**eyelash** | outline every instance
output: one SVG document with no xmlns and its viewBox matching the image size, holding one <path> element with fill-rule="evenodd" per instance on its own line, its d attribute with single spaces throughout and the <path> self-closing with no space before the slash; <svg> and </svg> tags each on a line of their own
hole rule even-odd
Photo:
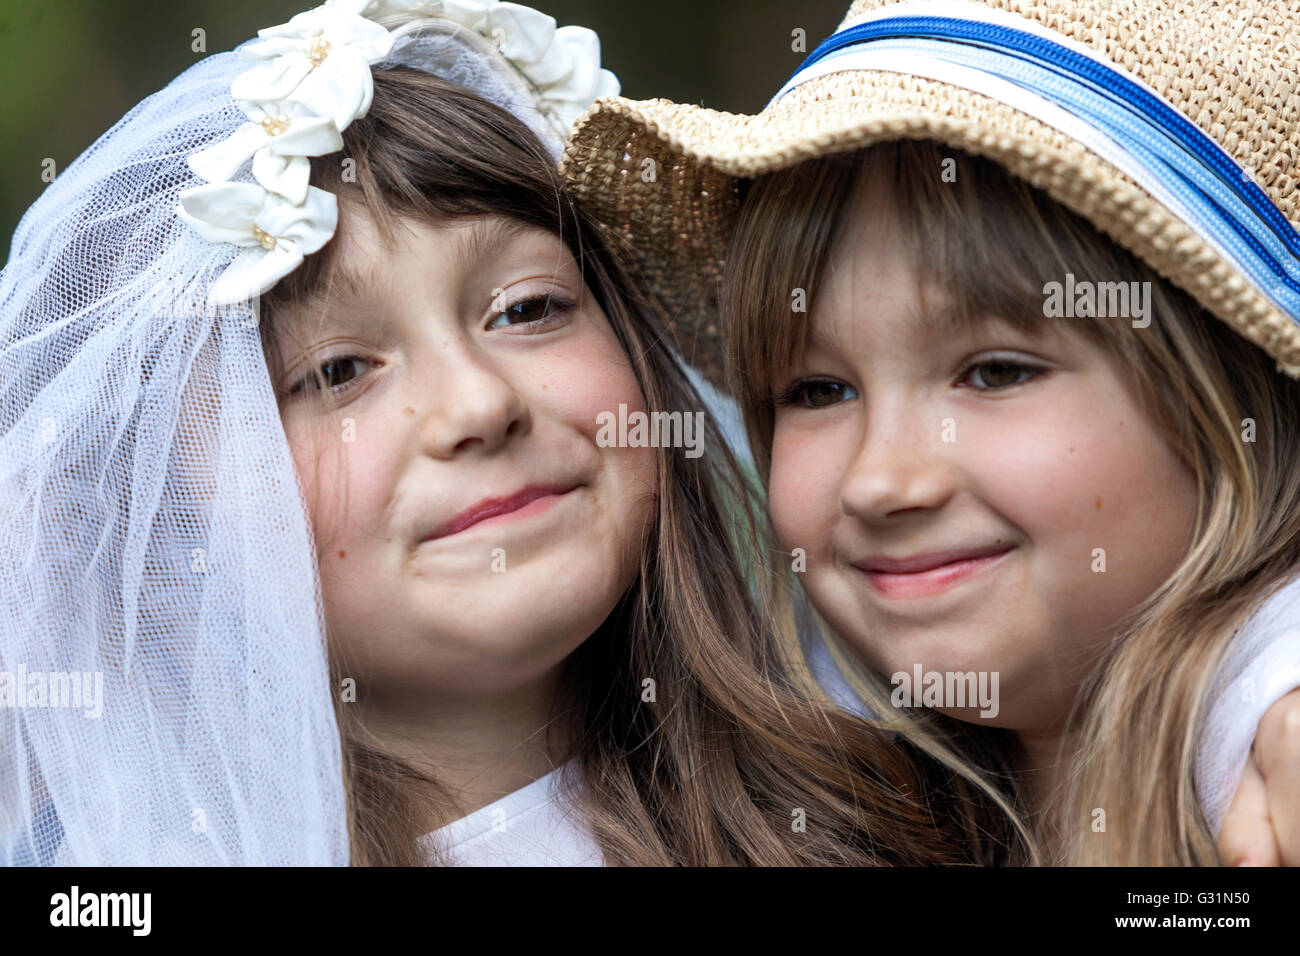
<svg viewBox="0 0 1300 956">
<path fill-rule="evenodd" d="M 370 361 L 357 355 L 348 354 L 329 357 L 323 360 L 293 385 L 286 394 L 290 396 L 306 391 L 321 391 L 321 386 L 315 382 L 319 378 L 322 384 L 327 377 L 320 372 L 327 366 L 353 361 L 368 362 Z M 355 376 L 350 380 L 338 386 L 325 385 L 329 391 L 336 395 L 341 394 L 349 389 L 359 376 Z"/>
<path fill-rule="evenodd" d="M 1000 391 L 1022 385 L 1047 373 L 1045 368 L 1012 358 L 1005 358 L 993 357 L 974 362 L 964 368 L 957 380 L 958 384 L 965 381 L 976 371 L 993 367 L 1001 367 L 1030 373 L 1027 377 L 1008 385 L 995 386 L 987 385 L 983 387 L 975 386 L 970 386 L 981 392 Z"/>
<path fill-rule="evenodd" d="M 575 304 L 552 293 L 546 293 L 528 297 L 510 305 L 500 312 L 494 315 L 488 325 L 489 330 L 495 327 L 493 323 L 498 319 L 522 307 L 541 303 L 550 310 L 543 317 L 518 324 L 531 327 L 529 334 L 534 334 L 547 328 L 564 318 L 575 308 Z M 504 327 L 513 328 L 515 324 L 510 324 Z"/>
<path fill-rule="evenodd" d="M 541 303 L 552 310 L 539 319 L 530 320 L 519 324 L 533 327 L 528 334 L 536 334 L 568 315 L 575 306 L 571 303 L 549 293 L 526 298 L 510 305 L 493 317 L 493 321 L 522 307 Z M 320 363 L 295 383 L 286 395 L 292 395 L 305 391 L 319 391 L 320 387 L 312 383 L 319 377 L 322 381 L 327 377 L 319 373 L 327 366 L 354 361 L 369 363 L 368 359 L 352 354 L 344 354 L 323 359 Z M 325 385 L 333 395 L 345 393 L 361 376 L 356 374 L 351 380 L 335 386 Z"/>
<path fill-rule="evenodd" d="M 813 405 L 801 402 L 800 398 L 805 396 L 809 387 L 819 385 L 833 386 L 851 391 L 851 387 L 835 381 L 824 379 L 805 379 L 796 381 L 780 394 L 773 399 L 775 405 L 780 406 L 800 405 L 807 408 L 816 408 L 827 407 L 838 402 L 821 405 Z"/>
<path fill-rule="evenodd" d="M 972 363 L 965 367 L 957 379 L 957 383 L 967 381 L 974 372 L 995 367 L 1001 367 L 1029 373 L 1027 377 L 1008 385 L 967 386 L 982 392 L 993 392 L 1015 387 L 1037 378 L 1046 373 L 1044 368 L 1014 359 L 992 358 Z M 832 406 L 841 402 L 831 402 L 821 405 L 814 405 L 799 400 L 805 396 L 809 387 L 821 385 L 835 387 L 845 391 L 856 392 L 852 387 L 836 381 L 825 379 L 806 379 L 796 381 L 773 399 L 775 405 L 780 406 L 800 405 L 807 408 L 819 408 Z"/>
</svg>

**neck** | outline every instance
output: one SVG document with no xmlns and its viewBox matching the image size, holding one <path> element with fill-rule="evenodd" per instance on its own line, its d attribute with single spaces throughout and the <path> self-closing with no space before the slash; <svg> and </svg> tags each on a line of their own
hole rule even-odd
<svg viewBox="0 0 1300 956">
<path fill-rule="evenodd" d="M 432 777 L 457 803 L 454 816 L 430 809 L 428 830 L 469 814 L 544 776 L 565 761 L 572 741 L 564 709 L 556 706 L 562 691 L 563 664 L 535 681 L 486 693 L 454 698 L 415 689 L 401 693 L 385 693 L 381 702 L 372 702 L 361 714 L 366 737 L 382 751 L 409 764 Z"/>
<path fill-rule="evenodd" d="M 1020 746 L 1019 765 L 1022 792 L 1027 801 L 1029 822 L 1039 840 L 1049 863 L 1058 863 L 1064 847 L 1061 831 L 1060 809 L 1064 806 L 1069 769 L 1076 753 L 1077 744 L 1074 735 L 1060 727 L 1045 730 L 1018 731 L 1016 735 Z"/>
</svg>

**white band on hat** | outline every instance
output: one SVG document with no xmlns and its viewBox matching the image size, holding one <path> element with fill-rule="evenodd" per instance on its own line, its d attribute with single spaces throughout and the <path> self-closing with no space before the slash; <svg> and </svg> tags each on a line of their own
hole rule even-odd
<svg viewBox="0 0 1300 956">
<path fill-rule="evenodd" d="M 876 47 L 846 49 L 830 55 L 793 77 L 778 95 L 778 99 L 797 87 L 817 78 L 843 71 L 880 71 L 911 75 L 963 88 L 985 95 L 1034 118 L 1074 139 L 1130 177 L 1185 222 L 1196 222 L 1190 209 L 1171 193 L 1161 178 L 1137 160 L 1110 136 L 1061 107 L 1029 90 L 986 72 L 917 53 Z M 1216 252 L 1231 262 L 1236 258 L 1210 236 L 1204 236 Z"/>
<path fill-rule="evenodd" d="M 772 100 L 773 104 L 806 82 L 841 71 L 872 70 L 912 75 L 971 90 L 1008 105 L 1066 134 L 1124 173 L 1189 226 L 1221 257 L 1234 265 L 1253 286 L 1279 310 L 1300 322 L 1300 260 L 1295 229 L 1271 200 L 1252 184 L 1254 195 L 1244 195 L 1238 185 L 1225 184 L 1222 177 L 1242 166 L 1154 89 L 1092 49 L 1024 17 L 957 0 L 896 3 L 851 19 L 810 56 Z M 1097 74 L 1025 56 L 1000 47 L 998 29 L 1032 37 L 1098 65 Z M 993 28 L 995 32 L 967 41 L 965 35 L 934 36 L 921 29 L 909 36 L 907 19 L 954 20 L 956 32 L 966 23 Z M 1109 124 L 1124 130 L 1130 123 L 1113 110 L 1125 106 L 1132 121 L 1147 124 L 1158 137 L 1162 130 L 1169 139 L 1135 140 L 1139 148 L 1116 139 L 1102 126 Z M 1032 82 L 1016 83 L 1015 79 L 1038 70 L 1052 87 L 1056 78 L 1073 84 L 1079 94 L 1058 103 L 1038 93 Z M 900 21 L 897 35 L 864 36 L 859 43 L 845 37 L 841 46 L 820 52 L 837 39 L 878 21 Z M 1188 128 L 1186 133 L 1167 128 L 1138 105 L 1145 94 Z M 1105 108 L 1095 117 L 1075 112 L 1069 99 L 1086 104 L 1094 96 L 1113 111 L 1109 120 Z M 1209 197 L 1216 192 L 1225 207 Z"/>
</svg>

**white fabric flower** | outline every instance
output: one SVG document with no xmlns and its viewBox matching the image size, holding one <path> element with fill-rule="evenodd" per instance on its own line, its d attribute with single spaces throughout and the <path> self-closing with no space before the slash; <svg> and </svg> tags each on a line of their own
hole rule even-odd
<svg viewBox="0 0 1300 956">
<path fill-rule="evenodd" d="M 600 41 L 593 31 L 579 27 L 556 28 L 555 19 L 523 5 L 495 0 L 327 0 L 325 5 L 293 17 L 288 23 L 258 31 L 261 39 L 240 50 L 244 59 L 262 61 L 235 79 L 230 91 L 250 120 L 226 139 L 189 157 L 189 166 L 210 184 L 181 192 L 177 215 L 210 241 L 234 243 L 244 249 L 214 284 L 209 296 L 214 305 L 232 304 L 262 294 L 333 237 L 338 217 L 336 196 L 309 185 L 310 158 L 343 150 L 342 131 L 369 111 L 373 95 L 372 65 L 387 58 L 396 39 L 389 29 L 367 17 L 394 16 L 412 23 L 411 16 L 448 20 L 487 39 L 536 92 L 536 108 L 553 125 L 561 142 L 576 119 L 599 97 L 619 93 L 617 77 L 600 66 Z M 256 183 L 227 182 L 251 156 Z"/>
<path fill-rule="evenodd" d="M 543 59 L 533 64 L 519 64 L 520 71 L 541 91 L 545 103 L 560 122 L 566 133 L 571 126 L 597 98 L 618 95 L 622 87 L 614 73 L 601 67 L 600 41 L 597 33 L 584 27 L 566 26 L 555 31 L 554 40 Z"/>
<path fill-rule="evenodd" d="M 503 55 L 521 69 L 526 65 L 540 62 L 547 54 L 556 33 L 556 22 L 553 18 L 534 9 L 510 2 L 501 2 L 487 9 L 481 33 L 494 43 Z"/>
<path fill-rule="evenodd" d="M 231 89 L 233 98 L 258 103 L 285 101 L 301 104 L 314 114 L 331 118 L 340 132 L 368 111 L 374 93 L 370 65 L 381 61 L 391 49 L 394 37 L 382 26 L 337 6 L 324 6 L 296 15 L 288 23 L 258 31 L 262 40 L 241 49 L 241 58 L 266 60 L 235 79 Z"/>
<path fill-rule="evenodd" d="M 213 305 L 229 305 L 263 294 L 332 238 L 338 224 L 337 198 L 330 192 L 310 186 L 303 202 L 296 205 L 256 184 L 235 182 L 205 185 L 181 191 L 177 215 L 203 237 L 214 242 L 232 243 L 245 249 L 221 275 L 208 296 Z"/>
<path fill-rule="evenodd" d="M 375 18 L 397 14 L 417 14 L 425 17 L 449 20 L 482 34 L 488 10 L 500 4 L 500 0 L 326 0 L 326 6 L 367 18 Z"/>
<path fill-rule="evenodd" d="M 193 171 L 207 182 L 218 183 L 230 180 L 242 164 L 252 155 L 254 177 L 264 187 L 296 203 L 301 203 L 307 195 L 310 169 L 308 157 L 326 155 L 343 149 L 342 137 L 332 118 L 314 115 L 309 108 L 299 103 L 257 103 L 241 102 L 241 106 L 250 120 L 224 141 L 190 156 L 187 163 Z"/>
<path fill-rule="evenodd" d="M 533 8 L 502 0 L 329 0 L 334 7 L 368 17 L 409 12 L 449 20 L 474 31 L 491 41 L 505 58 L 538 90 L 545 110 L 561 124 L 563 134 L 597 97 L 618 95 L 621 86 L 613 72 L 601 68 L 599 35 L 589 29 L 575 26 L 557 27 L 555 19 Z"/>
</svg>

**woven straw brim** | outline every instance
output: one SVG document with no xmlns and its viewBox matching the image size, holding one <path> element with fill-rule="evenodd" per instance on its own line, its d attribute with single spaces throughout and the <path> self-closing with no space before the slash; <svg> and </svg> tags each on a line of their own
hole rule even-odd
<svg viewBox="0 0 1300 956">
<path fill-rule="evenodd" d="M 993 160 L 1077 213 L 1140 258 L 1253 343 L 1268 351 L 1285 373 L 1300 379 L 1300 327 L 1257 291 L 1245 277 L 1174 214 L 1116 168 L 1063 133 L 982 94 L 909 75 L 871 71 L 845 71 L 811 80 L 756 116 L 740 116 L 662 100 L 602 99 L 580 120 L 570 138 L 561 168 L 578 202 L 592 212 L 635 263 L 666 310 L 675 339 L 686 358 L 720 384 L 724 377 L 718 321 L 719 282 L 738 207 L 738 182 L 826 155 L 899 139 L 929 139 Z"/>
</svg>

